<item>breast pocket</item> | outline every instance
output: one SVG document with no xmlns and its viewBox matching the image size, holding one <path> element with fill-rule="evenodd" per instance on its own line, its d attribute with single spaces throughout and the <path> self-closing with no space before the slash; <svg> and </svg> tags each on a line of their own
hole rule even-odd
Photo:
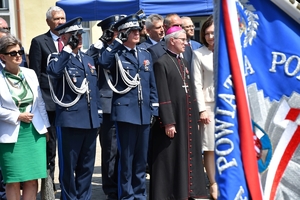
<svg viewBox="0 0 300 200">
<path fill-rule="evenodd" d="M 68 74 L 74 84 L 75 84 L 81 79 L 82 73 L 78 70 L 80 69 L 74 68 L 68 68 L 67 71 Z"/>
<path fill-rule="evenodd" d="M 68 68 L 68 70 L 67 71 L 70 77 L 75 77 L 73 76 L 77 77 L 80 77 L 81 75 L 80 71 L 76 68 Z"/>
<path fill-rule="evenodd" d="M 136 75 L 137 71 L 135 67 L 134 68 L 133 64 L 123 64 L 123 69 L 129 74 L 134 77 Z"/>
</svg>

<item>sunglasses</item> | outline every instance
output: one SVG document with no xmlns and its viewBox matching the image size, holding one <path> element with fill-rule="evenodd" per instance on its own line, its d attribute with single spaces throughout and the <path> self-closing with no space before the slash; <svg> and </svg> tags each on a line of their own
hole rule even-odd
<svg viewBox="0 0 300 200">
<path fill-rule="evenodd" d="M 18 53 L 20 56 L 24 54 L 25 53 L 24 50 L 20 50 L 18 51 L 13 51 L 5 53 L 2 54 L 7 55 L 9 55 L 13 57 L 17 56 Z"/>
</svg>

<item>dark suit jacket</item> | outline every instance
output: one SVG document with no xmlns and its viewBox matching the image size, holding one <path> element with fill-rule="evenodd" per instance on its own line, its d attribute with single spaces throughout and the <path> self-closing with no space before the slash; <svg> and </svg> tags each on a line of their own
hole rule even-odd
<svg viewBox="0 0 300 200">
<path fill-rule="evenodd" d="M 47 67 L 47 61 L 49 54 L 53 53 L 54 52 L 58 52 L 56 48 L 49 30 L 47 33 L 38 36 L 32 39 L 30 48 L 29 53 L 29 64 L 30 62 L 29 68 L 33 69 L 36 72 L 40 85 L 44 101 L 45 101 L 47 111 L 55 111 L 55 104 L 52 100 L 49 90 L 49 85 L 46 71 Z"/>
<path fill-rule="evenodd" d="M 164 39 L 149 48 L 148 49 L 152 56 L 153 63 L 155 63 L 157 60 L 159 58 L 166 52 L 167 48 L 167 46 Z M 191 70 L 192 52 L 191 48 L 189 48 L 188 45 L 183 53 L 184 60 L 185 59 L 188 63 L 189 65 L 187 66 L 190 72 Z"/>
</svg>

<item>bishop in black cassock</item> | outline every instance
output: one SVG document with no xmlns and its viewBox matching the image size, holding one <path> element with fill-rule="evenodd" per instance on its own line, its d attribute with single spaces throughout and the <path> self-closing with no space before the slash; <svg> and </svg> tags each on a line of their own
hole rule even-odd
<svg viewBox="0 0 300 200">
<path fill-rule="evenodd" d="M 194 90 L 194 86 L 190 78 L 187 61 L 180 58 L 180 53 L 184 51 L 186 40 L 186 36 L 185 31 L 178 27 L 169 28 L 169 35 L 165 36 L 168 47 L 168 51 L 154 63 L 154 69 L 159 99 L 159 116 L 160 126 L 159 130 L 152 133 L 151 161 L 150 200 L 180 200 L 207 197 L 205 182 L 204 170 L 202 162 L 202 149 L 200 132 L 198 129 L 199 114 Z"/>
</svg>

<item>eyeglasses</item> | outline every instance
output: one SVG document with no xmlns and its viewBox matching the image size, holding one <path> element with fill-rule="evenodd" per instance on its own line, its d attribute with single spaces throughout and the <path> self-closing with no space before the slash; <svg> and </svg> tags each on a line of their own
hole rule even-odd
<svg viewBox="0 0 300 200">
<path fill-rule="evenodd" d="M 187 41 L 187 39 L 185 38 L 176 38 L 174 39 L 179 39 L 183 42 L 186 43 Z"/>
<path fill-rule="evenodd" d="M 24 50 L 20 50 L 18 51 L 13 51 L 5 53 L 2 54 L 7 55 L 9 55 L 13 57 L 17 56 L 18 53 L 20 56 L 24 54 L 25 53 Z"/>
<path fill-rule="evenodd" d="M 187 25 L 189 26 L 184 26 L 183 28 L 187 29 L 191 29 L 196 27 L 193 25 Z"/>
<path fill-rule="evenodd" d="M 5 29 L 9 31 L 10 31 L 11 27 L 1 27 L 1 29 Z"/>
</svg>

